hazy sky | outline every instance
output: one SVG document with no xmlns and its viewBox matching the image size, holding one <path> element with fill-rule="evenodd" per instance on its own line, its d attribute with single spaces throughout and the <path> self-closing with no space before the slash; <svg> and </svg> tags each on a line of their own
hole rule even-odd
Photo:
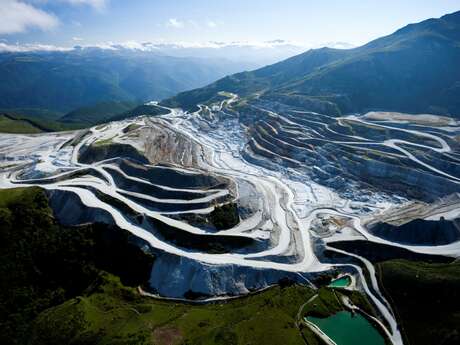
<svg viewBox="0 0 460 345">
<path fill-rule="evenodd" d="M 380 36 L 388 34 L 406 24 L 460 10 L 460 0 L 341 0 L 316 0 L 123 0 L 0 0 L 0 41 L 9 44 L 37 43 L 64 46 L 100 44 L 105 42 L 148 41 L 182 42 L 231 41 L 243 41 L 258 42 L 277 39 L 288 40 L 307 45 L 314 45 L 330 42 L 345 42 L 358 45 Z"/>
</svg>

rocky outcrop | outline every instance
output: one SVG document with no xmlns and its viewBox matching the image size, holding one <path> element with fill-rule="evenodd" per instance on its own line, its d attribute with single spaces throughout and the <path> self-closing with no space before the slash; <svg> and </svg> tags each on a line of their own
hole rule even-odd
<svg viewBox="0 0 460 345">
<path fill-rule="evenodd" d="M 148 163 L 148 160 L 131 145 L 114 143 L 112 143 L 105 145 L 94 145 L 84 146 L 79 153 L 79 161 L 83 163 L 88 164 L 112 158 L 129 158 L 142 163 Z"/>
<path fill-rule="evenodd" d="M 197 296 L 204 298 L 214 296 L 228 296 L 246 294 L 252 291 L 264 288 L 277 283 L 281 278 L 288 278 L 295 281 L 306 281 L 301 276 L 295 273 L 285 272 L 277 270 L 255 268 L 229 264 L 215 265 L 206 264 L 201 262 L 183 257 L 163 253 L 157 256 L 151 272 L 150 286 L 153 291 L 159 295 L 178 298 Z"/>
<path fill-rule="evenodd" d="M 354 241 L 340 241 L 329 243 L 328 247 L 336 248 L 365 258 L 371 262 L 376 263 L 389 260 L 400 259 L 415 261 L 421 261 L 439 263 L 451 263 L 454 259 L 445 256 L 437 255 L 431 255 L 414 252 L 404 248 L 365 240 L 356 240 Z M 330 251 L 325 254 L 334 254 Z"/>
<path fill-rule="evenodd" d="M 459 220 L 446 220 L 442 217 L 439 221 L 419 219 L 416 219 L 404 224 L 397 226 L 386 223 L 378 223 L 369 229 L 373 234 L 384 239 L 398 243 L 414 245 L 440 245 L 449 244 L 460 240 L 460 224 Z"/>
<path fill-rule="evenodd" d="M 70 192 L 58 190 L 47 190 L 50 205 L 53 210 L 55 218 L 62 224 L 65 225 L 70 226 L 83 224 L 101 222 L 99 223 L 113 224 L 113 218 L 108 212 L 99 208 L 91 208 L 83 206 L 79 196 L 77 194 Z"/>
</svg>

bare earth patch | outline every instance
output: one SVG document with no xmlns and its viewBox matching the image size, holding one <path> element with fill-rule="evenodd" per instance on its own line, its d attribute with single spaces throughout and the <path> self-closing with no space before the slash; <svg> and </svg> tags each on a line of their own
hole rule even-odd
<svg viewBox="0 0 460 345">
<path fill-rule="evenodd" d="M 166 326 L 158 328 L 157 328 L 153 331 L 152 338 L 152 343 L 156 345 L 171 345 L 178 344 L 182 339 L 183 338 L 181 333 L 179 329 L 174 327 Z"/>
<path fill-rule="evenodd" d="M 442 126 L 455 125 L 456 121 L 450 117 L 434 115 L 430 114 L 417 114 L 417 115 L 401 113 L 393 112 L 369 112 L 363 116 L 368 120 L 387 121 L 406 121 L 417 124 L 423 125 L 438 126 Z"/>
</svg>

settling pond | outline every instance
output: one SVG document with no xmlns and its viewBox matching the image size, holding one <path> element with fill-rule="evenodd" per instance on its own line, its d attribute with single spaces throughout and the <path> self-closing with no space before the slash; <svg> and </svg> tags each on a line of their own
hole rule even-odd
<svg viewBox="0 0 460 345">
<path fill-rule="evenodd" d="M 342 311 L 326 318 L 307 317 L 306 319 L 321 329 L 321 331 L 325 334 L 338 345 L 355 345 L 359 344 L 372 345 L 385 345 L 385 340 L 375 328 L 368 320 L 358 313 L 353 314 L 350 312 Z"/>
<path fill-rule="evenodd" d="M 337 279 L 333 280 L 328 286 L 334 288 L 343 288 L 348 287 L 351 283 L 351 277 L 347 275 Z"/>
</svg>

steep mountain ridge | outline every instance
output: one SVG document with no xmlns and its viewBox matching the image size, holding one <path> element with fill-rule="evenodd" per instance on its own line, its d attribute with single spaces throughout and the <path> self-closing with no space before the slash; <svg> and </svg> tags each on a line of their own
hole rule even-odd
<svg viewBox="0 0 460 345">
<path fill-rule="evenodd" d="M 381 109 L 417 113 L 424 112 L 460 116 L 460 70 L 458 62 L 460 58 L 460 11 L 435 19 L 431 19 L 415 24 L 411 24 L 390 35 L 375 40 L 363 46 L 347 50 L 324 48 L 312 50 L 272 65 L 250 72 L 245 72 L 226 77 L 203 88 L 182 93 L 163 103 L 188 108 L 211 99 L 220 91 L 229 91 L 244 97 L 260 97 L 275 100 L 279 98 L 293 105 L 307 105 L 313 102 L 311 111 L 325 102 L 335 103 L 341 113 L 365 111 L 371 109 Z"/>
</svg>

